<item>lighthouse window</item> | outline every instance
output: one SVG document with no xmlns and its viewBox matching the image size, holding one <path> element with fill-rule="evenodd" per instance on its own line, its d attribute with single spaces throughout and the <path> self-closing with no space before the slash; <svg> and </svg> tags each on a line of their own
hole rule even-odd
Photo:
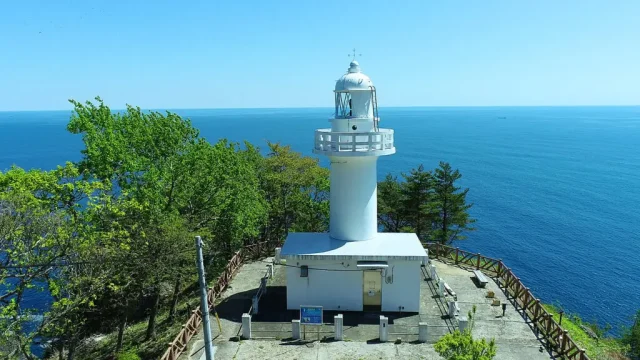
<svg viewBox="0 0 640 360">
<path fill-rule="evenodd" d="M 352 116 L 351 101 L 351 93 L 336 93 L 336 118 L 344 118 Z"/>
<path fill-rule="evenodd" d="M 308 266 L 306 265 L 302 265 L 300 268 L 300 277 L 308 277 Z"/>
<path fill-rule="evenodd" d="M 355 130 L 353 131 L 357 130 L 357 125 L 353 125 L 352 128 L 352 130 Z"/>
</svg>

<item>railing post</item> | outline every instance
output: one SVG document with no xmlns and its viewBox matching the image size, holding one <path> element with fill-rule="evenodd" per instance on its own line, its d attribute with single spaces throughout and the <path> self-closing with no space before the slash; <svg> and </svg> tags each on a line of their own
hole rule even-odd
<svg viewBox="0 0 640 360">
<path fill-rule="evenodd" d="M 520 294 L 520 290 L 521 292 L 522 285 L 519 280 L 519 278 L 515 277 L 515 282 L 516 282 L 514 290 L 514 295 L 513 293 L 514 299 L 514 304 L 516 308 L 519 306 L 518 301 Z"/>
<path fill-rule="evenodd" d="M 525 316 L 528 308 L 528 306 L 530 295 L 529 288 L 526 288 L 525 286 L 525 295 L 523 299 L 523 308 L 525 312 Z"/>
<path fill-rule="evenodd" d="M 458 262 L 459 253 L 459 249 L 457 246 L 456 248 L 456 253 L 454 262 L 457 266 Z"/>
<path fill-rule="evenodd" d="M 566 347 L 568 335 L 568 331 L 567 330 L 563 330 L 563 335 L 561 347 L 560 351 L 560 355 L 564 355 Z"/>
<path fill-rule="evenodd" d="M 580 355 L 579 359 L 582 360 L 586 360 L 585 351 L 585 349 L 580 349 L 579 351 L 580 353 Z"/>
<path fill-rule="evenodd" d="M 502 259 L 498 259 L 498 263 L 497 276 L 499 278 L 501 278 L 503 265 Z"/>
<path fill-rule="evenodd" d="M 480 253 L 477 253 L 477 260 L 476 269 L 479 270 L 480 268 L 480 260 L 481 256 Z"/>
</svg>

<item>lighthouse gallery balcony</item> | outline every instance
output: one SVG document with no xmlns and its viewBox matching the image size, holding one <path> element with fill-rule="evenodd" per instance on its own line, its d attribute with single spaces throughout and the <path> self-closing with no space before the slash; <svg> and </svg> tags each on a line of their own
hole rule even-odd
<svg viewBox="0 0 640 360">
<path fill-rule="evenodd" d="M 395 154 L 394 139 L 394 131 L 391 129 L 379 129 L 378 131 L 366 132 L 335 132 L 330 129 L 317 129 L 315 133 L 314 153 L 319 154 L 333 156 L 381 156 Z"/>
</svg>

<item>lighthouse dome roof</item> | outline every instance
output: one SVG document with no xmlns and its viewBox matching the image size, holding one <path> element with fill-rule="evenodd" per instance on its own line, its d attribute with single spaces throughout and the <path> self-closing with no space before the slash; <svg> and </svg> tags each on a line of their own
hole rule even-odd
<svg viewBox="0 0 640 360">
<path fill-rule="evenodd" d="M 347 73 L 337 80 L 335 88 L 335 92 L 363 91 L 363 90 L 370 91 L 373 84 L 370 78 L 366 75 L 360 71 L 359 63 L 355 60 L 350 63 L 350 66 Z"/>
</svg>

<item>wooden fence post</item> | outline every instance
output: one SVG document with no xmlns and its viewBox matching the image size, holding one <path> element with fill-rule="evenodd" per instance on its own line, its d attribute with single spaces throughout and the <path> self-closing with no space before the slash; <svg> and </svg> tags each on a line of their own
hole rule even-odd
<svg viewBox="0 0 640 360">
<path fill-rule="evenodd" d="M 523 300 L 523 308 L 525 312 L 525 316 L 528 309 L 528 306 L 530 298 L 530 293 L 529 288 L 526 288 L 525 286 L 525 292 Z"/>
<path fill-rule="evenodd" d="M 549 343 L 551 336 L 551 323 L 552 325 L 551 317 L 547 312 L 545 315 L 545 320 L 547 321 L 546 326 L 546 332 L 547 342 Z"/>
<path fill-rule="evenodd" d="M 567 344 L 568 332 L 567 330 L 563 330 L 562 334 L 563 338 L 562 337 L 562 342 L 560 350 L 560 354 L 561 356 L 565 354 L 566 344 Z"/>
<path fill-rule="evenodd" d="M 502 259 L 498 259 L 497 278 L 501 278 L 503 265 Z"/>
<path fill-rule="evenodd" d="M 480 268 L 480 260 L 481 256 L 480 253 L 477 253 L 477 258 L 476 269 L 479 270 Z"/>
<path fill-rule="evenodd" d="M 454 263 L 457 265 L 458 263 L 459 253 L 459 249 L 460 248 L 456 247 L 455 259 Z"/>
</svg>

